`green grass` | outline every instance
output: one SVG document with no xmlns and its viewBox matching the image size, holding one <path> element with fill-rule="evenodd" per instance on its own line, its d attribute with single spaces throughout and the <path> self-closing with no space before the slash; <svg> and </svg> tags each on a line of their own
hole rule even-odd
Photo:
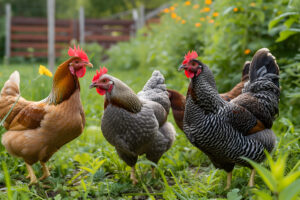
<svg viewBox="0 0 300 200">
<path fill-rule="evenodd" d="M 81 89 L 81 97 L 85 112 L 87 121 L 85 130 L 81 136 L 61 148 L 48 162 L 51 172 L 50 177 L 34 186 L 28 187 L 28 181 L 25 177 L 27 173 L 25 165 L 21 159 L 10 156 L 0 144 L 0 160 L 1 164 L 0 179 L 0 199 L 131 199 L 233 199 L 248 198 L 253 195 L 252 190 L 247 187 L 248 180 L 250 175 L 250 170 L 246 168 L 236 167 L 233 173 L 232 188 L 228 191 L 224 191 L 226 176 L 225 172 L 214 168 L 206 155 L 190 144 L 183 132 L 177 129 L 176 141 L 170 150 L 163 156 L 158 164 L 155 180 L 151 176 L 151 163 L 141 156 L 137 165 L 137 170 L 139 183 L 133 187 L 129 176 L 130 170 L 123 161 L 119 159 L 114 149 L 104 138 L 100 129 L 100 121 L 103 110 L 103 96 L 98 95 L 95 90 L 89 90 L 88 87 L 94 74 L 94 70 L 88 70 L 85 77 L 80 79 Z M 21 77 L 21 88 L 22 96 L 29 100 L 40 100 L 50 94 L 52 79 L 44 76 L 33 82 L 38 75 L 38 64 L 27 65 L 0 66 L 0 89 L 13 70 L 19 70 Z M 278 137 L 278 148 L 272 156 L 277 158 L 278 152 L 285 152 L 290 154 L 287 163 L 287 170 L 291 170 L 299 160 L 299 127 L 295 127 L 283 113 L 281 117 L 275 123 L 274 130 Z M 115 70 L 111 67 L 109 73 L 121 79 L 136 92 L 140 91 L 153 71 L 129 70 L 123 71 Z M 260 190 L 270 191 L 261 178 L 257 174 L 256 179 L 256 187 Z M 170 77 L 166 81 L 169 87 L 179 88 L 178 82 Z M 35 163 L 34 168 L 37 177 L 41 176 L 41 170 L 39 165 Z M 187 81 L 179 86 L 186 89 Z M 169 120 L 175 125 L 173 118 L 169 116 Z M 6 131 L 2 130 L 1 134 Z"/>
</svg>

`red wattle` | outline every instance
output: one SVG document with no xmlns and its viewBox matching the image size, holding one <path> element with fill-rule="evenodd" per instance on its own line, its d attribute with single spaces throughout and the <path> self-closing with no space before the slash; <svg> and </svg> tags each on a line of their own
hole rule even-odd
<svg viewBox="0 0 300 200">
<path fill-rule="evenodd" d="M 97 93 L 99 93 L 101 95 L 105 95 L 106 91 L 102 89 L 98 88 L 96 88 Z"/>
<path fill-rule="evenodd" d="M 86 68 L 84 67 L 80 68 L 80 69 L 76 71 L 76 76 L 81 78 L 82 77 L 84 76 L 86 72 Z"/>
<path fill-rule="evenodd" d="M 190 70 L 185 70 L 185 74 L 187 78 L 193 78 L 194 77 L 194 73 L 189 71 Z"/>
</svg>

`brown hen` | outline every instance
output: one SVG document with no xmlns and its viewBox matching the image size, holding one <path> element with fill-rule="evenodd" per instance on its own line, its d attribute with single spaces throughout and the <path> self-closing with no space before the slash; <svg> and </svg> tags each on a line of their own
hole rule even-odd
<svg viewBox="0 0 300 200">
<path fill-rule="evenodd" d="M 45 164 L 59 148 L 77 137 L 82 133 L 85 123 L 85 118 L 83 109 L 80 98 L 80 87 L 78 77 L 83 77 L 86 71 L 85 66 L 92 66 L 86 55 L 82 50 L 74 48 L 74 50 L 70 48 L 69 53 L 72 57 L 58 67 L 53 80 L 53 87 L 49 96 L 44 100 L 37 102 L 29 101 L 21 97 L 19 84 L 20 80 L 19 72 L 15 71 L 6 82 L 1 90 L 0 103 L 0 121 L 8 114 L 7 118 L 5 119 L 4 126 L 7 130 L 2 137 L 2 143 L 10 154 L 24 159 L 29 174 L 27 178 L 30 178 L 30 184 L 37 183 L 37 179 L 32 168 L 33 163 L 40 161 L 43 169 L 43 174 L 40 180 L 47 178 L 50 174 L 48 167 Z"/>
</svg>

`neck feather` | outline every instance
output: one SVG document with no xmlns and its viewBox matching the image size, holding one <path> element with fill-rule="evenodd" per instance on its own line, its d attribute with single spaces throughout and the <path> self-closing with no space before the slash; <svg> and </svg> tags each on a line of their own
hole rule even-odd
<svg viewBox="0 0 300 200">
<path fill-rule="evenodd" d="M 213 75 L 208 73 L 203 73 L 198 76 L 193 78 L 190 83 L 187 95 L 191 97 L 194 102 L 201 108 L 206 111 L 211 112 L 216 112 L 220 106 L 221 108 L 225 103 L 225 102 L 218 93 Z"/>
<path fill-rule="evenodd" d="M 115 78 L 114 83 L 114 87 L 110 93 L 106 93 L 105 106 L 105 107 L 109 104 L 122 108 L 128 111 L 133 113 L 137 113 L 141 111 L 142 105 L 141 101 L 140 100 L 131 88 L 130 88 L 125 84 L 119 80 Z"/>
<path fill-rule="evenodd" d="M 56 71 L 54 75 L 53 81 L 53 85 L 52 90 L 48 98 L 48 100 L 49 104 L 53 104 L 57 105 L 66 100 L 78 89 L 80 89 L 80 87 L 78 79 L 75 75 L 72 75 L 69 69 L 69 63 L 78 57 L 72 57 L 60 65 L 59 66 Z"/>
</svg>

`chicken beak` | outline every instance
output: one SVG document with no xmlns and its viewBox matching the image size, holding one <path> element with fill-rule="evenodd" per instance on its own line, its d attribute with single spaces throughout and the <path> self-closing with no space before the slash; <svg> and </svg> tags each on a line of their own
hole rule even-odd
<svg viewBox="0 0 300 200">
<path fill-rule="evenodd" d="M 86 61 L 85 66 L 92 68 L 93 68 L 93 64 L 89 62 L 87 62 Z"/>
<path fill-rule="evenodd" d="M 187 68 L 186 67 L 185 65 L 181 65 L 178 69 L 178 71 L 181 71 Z"/>
<path fill-rule="evenodd" d="M 96 87 L 97 84 L 93 82 L 89 87 L 89 89 L 93 89 L 92 88 Z"/>
</svg>

